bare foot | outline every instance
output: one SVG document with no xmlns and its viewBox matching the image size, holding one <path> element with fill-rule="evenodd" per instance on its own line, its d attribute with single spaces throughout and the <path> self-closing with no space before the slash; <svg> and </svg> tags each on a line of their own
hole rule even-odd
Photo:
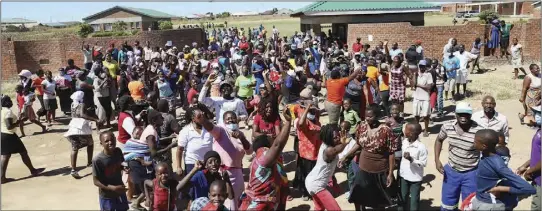
<svg viewBox="0 0 542 211">
<path fill-rule="evenodd" d="M 15 181 L 15 179 L 13 178 L 2 178 L 1 180 L 1 184 L 9 183 L 10 182 Z"/>
<path fill-rule="evenodd" d="M 45 170 L 45 168 L 37 168 L 39 169 L 35 169 L 31 170 L 31 175 L 33 176 L 37 176 Z"/>
</svg>

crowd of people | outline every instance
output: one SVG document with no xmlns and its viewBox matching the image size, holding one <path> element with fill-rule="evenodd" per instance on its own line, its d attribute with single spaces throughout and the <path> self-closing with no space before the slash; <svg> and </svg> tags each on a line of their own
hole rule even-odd
<svg viewBox="0 0 542 211">
<path fill-rule="evenodd" d="M 455 121 L 443 124 L 434 145 L 435 165 L 443 177 L 441 210 L 457 210 L 461 195 L 465 210 L 511 210 L 517 205 L 518 196 L 533 195 L 533 210 L 540 210 L 540 128 L 533 138 L 531 158 L 514 173 L 507 165 L 510 155 L 507 145 L 509 134 L 507 118 L 495 110 L 496 100 L 490 95 L 482 100 L 483 111 L 474 112 L 470 104 L 460 100 L 470 95 L 467 90 L 469 65 L 476 66 L 480 55 L 481 39 L 476 39 L 470 52 L 453 37 L 444 48 L 442 58 L 426 58 L 421 40 L 416 41 L 403 52 L 397 43 L 382 41 L 374 47 L 357 40 L 350 48 L 331 34 L 295 33 L 292 37 L 284 36 L 274 26 L 268 33 L 262 25 L 246 31 L 234 27 L 208 31 L 206 42 L 176 47 L 170 40 L 162 47 L 124 42 L 120 47 L 110 43 L 108 49 L 81 43 L 84 68 L 77 67 L 71 58 L 54 78 L 51 71 L 35 70 L 22 70 L 16 90 L 17 116 L 11 110 L 13 104 L 9 96 L 1 95 L 2 183 L 13 181 L 5 175 L 11 154 L 19 153 L 33 175 L 38 175 L 45 169 L 33 167 L 21 138 L 24 134 L 24 122 L 28 120 L 40 126 L 46 134 L 57 119 L 55 113 L 58 108 L 71 118 L 65 137 L 71 144 L 71 176 L 80 179 L 76 166 L 78 150 L 87 148 L 87 166 L 92 167 L 93 183 L 99 190 L 100 210 L 143 210 L 143 205 L 153 210 L 284 210 L 292 197 L 291 191 L 299 191 L 304 201 L 313 200 L 315 210 L 342 210 L 334 196 L 346 191 L 349 201 L 359 210 L 397 206 L 399 210 L 419 210 L 421 186 L 429 151 L 419 138 L 429 136 L 429 124 L 444 117 L 444 103 L 455 104 Z M 528 125 L 540 127 L 540 67 L 532 63 L 525 79 L 520 101 L 525 104 L 525 113 L 518 116 Z M 285 170 L 284 148 L 291 134 L 294 138 L 296 169 L 291 188 Z M 339 169 L 347 172 L 348 190 L 340 190 L 334 175 Z M 94 156 L 92 122 L 99 132 L 99 142 L 103 150 Z M 445 139 L 450 143 L 448 163 L 443 165 L 439 159 Z M 412 89 L 412 113 L 405 110 L 407 89 Z M 36 98 L 39 103 L 39 111 L 31 109 Z M 245 158 L 250 160 L 250 166 L 242 166 Z M 14 133 L 18 125 L 21 137 Z M 407 120 L 408 112 L 415 118 Z M 330 121 L 321 120 L 326 114 Z M 45 115 L 45 125 L 40 121 Z M 535 181 L 533 186 L 526 181 Z"/>
</svg>

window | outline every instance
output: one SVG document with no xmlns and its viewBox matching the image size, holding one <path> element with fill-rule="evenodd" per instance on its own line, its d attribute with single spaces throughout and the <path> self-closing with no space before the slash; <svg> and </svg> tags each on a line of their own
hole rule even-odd
<svg viewBox="0 0 542 211">
<path fill-rule="evenodd" d="M 40 65 L 45 65 L 50 63 L 51 62 L 47 59 L 40 59 L 39 62 Z"/>
<path fill-rule="evenodd" d="M 135 27 L 136 29 L 140 29 L 141 27 L 140 26 L 140 22 L 135 22 Z"/>
<path fill-rule="evenodd" d="M 110 23 L 106 23 L 108 24 L 104 24 L 104 30 L 107 31 L 112 31 L 112 24 Z"/>
<path fill-rule="evenodd" d="M 95 32 L 102 30 L 101 29 L 100 25 L 98 24 L 93 24 L 91 25 Z"/>
</svg>

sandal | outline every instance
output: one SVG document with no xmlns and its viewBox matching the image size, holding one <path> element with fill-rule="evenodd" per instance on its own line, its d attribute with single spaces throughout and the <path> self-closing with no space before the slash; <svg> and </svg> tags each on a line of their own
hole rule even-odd
<svg viewBox="0 0 542 211">
<path fill-rule="evenodd" d="M 524 121 L 525 115 L 521 114 L 522 113 L 518 113 L 518 117 L 520 121 L 521 125 L 524 125 Z"/>
<path fill-rule="evenodd" d="M 70 174 L 73 178 L 77 179 L 81 179 L 81 177 L 78 173 L 77 171 L 73 170 L 72 169 Z"/>
</svg>

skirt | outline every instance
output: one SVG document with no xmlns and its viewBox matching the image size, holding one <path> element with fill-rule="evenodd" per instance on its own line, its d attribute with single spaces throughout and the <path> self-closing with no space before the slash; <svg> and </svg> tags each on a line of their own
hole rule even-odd
<svg viewBox="0 0 542 211">
<path fill-rule="evenodd" d="M 93 140 L 92 135 L 73 135 L 66 138 L 69 140 L 72 146 L 72 150 L 74 150 L 75 151 L 88 146 L 93 146 Z"/>
<path fill-rule="evenodd" d="M 69 89 L 59 89 L 57 92 L 58 97 L 61 111 L 67 113 L 71 113 L 71 108 L 72 100 L 70 97 L 72 93 L 71 94 L 71 89 L 67 88 Z"/>
<path fill-rule="evenodd" d="M 1 145 L 0 152 L 1 150 L 1 155 L 8 155 L 20 153 L 26 153 L 27 151 L 23 143 L 19 137 L 15 134 L 1 133 L 1 142 L 0 140 Z"/>
<path fill-rule="evenodd" d="M 351 190 L 349 198 L 349 202 L 357 204 L 368 207 L 377 208 L 381 208 L 386 207 L 395 206 L 402 203 L 395 179 L 393 183 L 389 188 L 386 185 L 387 175 L 387 171 L 379 173 L 370 173 L 360 169 L 360 170 L 354 173 L 354 177 L 353 186 Z"/>
<path fill-rule="evenodd" d="M 44 106 L 45 110 L 49 111 L 53 111 L 57 109 L 58 107 L 56 98 L 52 99 L 44 99 Z"/>
<path fill-rule="evenodd" d="M 541 90 L 537 88 L 529 88 L 527 91 L 527 93 L 525 103 L 529 108 L 537 106 L 536 104 L 538 99 L 537 100 L 537 96 Z M 532 117 L 533 113 L 532 109 L 527 109 L 527 115 Z"/>
</svg>

